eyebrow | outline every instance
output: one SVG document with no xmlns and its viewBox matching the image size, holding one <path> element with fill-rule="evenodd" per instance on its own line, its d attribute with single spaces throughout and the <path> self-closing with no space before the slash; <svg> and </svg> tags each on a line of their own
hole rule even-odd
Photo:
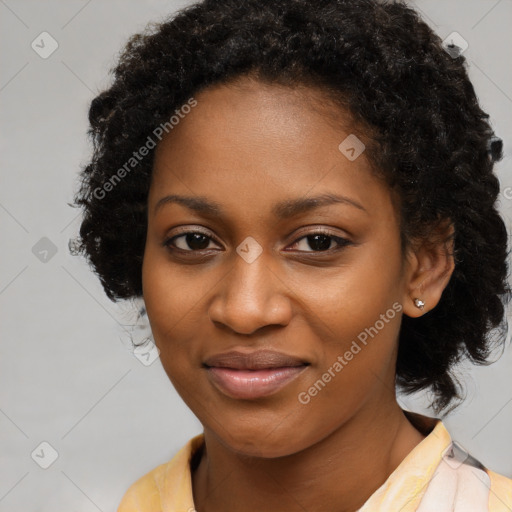
<svg viewBox="0 0 512 512">
<path fill-rule="evenodd" d="M 324 194 L 314 197 L 285 200 L 274 205 L 272 209 L 273 215 L 280 219 L 286 219 L 294 216 L 323 206 L 327 206 L 333 204 L 343 204 L 355 207 L 367 213 L 367 210 L 359 203 L 348 197 L 334 194 Z M 182 205 L 198 213 L 211 216 L 222 216 L 224 211 L 219 203 L 212 201 L 200 196 L 195 197 L 178 195 L 168 195 L 158 200 L 154 208 L 154 214 L 165 205 L 174 203 Z"/>
</svg>

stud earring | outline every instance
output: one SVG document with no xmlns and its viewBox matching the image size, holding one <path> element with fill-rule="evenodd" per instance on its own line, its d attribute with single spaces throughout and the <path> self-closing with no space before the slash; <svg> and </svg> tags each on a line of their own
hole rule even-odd
<svg viewBox="0 0 512 512">
<path fill-rule="evenodd" d="M 424 309 L 425 302 L 418 298 L 415 298 L 414 301 L 415 306 L 422 310 Z"/>
</svg>

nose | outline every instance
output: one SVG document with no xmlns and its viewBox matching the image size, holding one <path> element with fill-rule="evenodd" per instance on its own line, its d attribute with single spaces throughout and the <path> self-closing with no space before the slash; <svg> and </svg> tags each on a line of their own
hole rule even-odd
<svg viewBox="0 0 512 512">
<path fill-rule="evenodd" d="M 240 257 L 236 257 L 232 270 L 227 273 L 216 288 L 216 294 L 210 304 L 208 313 L 211 321 L 216 324 L 224 326 L 237 333 L 249 335 L 264 327 L 272 325 L 284 326 L 288 324 L 292 316 L 292 306 L 289 295 L 290 291 L 280 278 L 276 271 L 269 268 L 263 253 L 254 262 L 248 263 Z"/>
</svg>

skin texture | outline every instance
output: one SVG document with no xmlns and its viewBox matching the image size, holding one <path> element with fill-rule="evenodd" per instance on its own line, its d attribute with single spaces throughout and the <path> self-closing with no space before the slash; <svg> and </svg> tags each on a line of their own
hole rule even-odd
<svg viewBox="0 0 512 512">
<path fill-rule="evenodd" d="M 217 85 L 194 96 L 199 104 L 160 142 L 155 154 L 153 177 L 148 200 L 148 227 L 143 266 L 143 291 L 149 319 L 164 369 L 180 395 L 204 426 L 206 451 L 193 477 L 194 498 L 199 512 L 277 510 L 354 511 L 363 504 L 423 437 L 409 422 L 396 402 L 394 384 L 397 343 L 402 313 L 416 318 L 436 306 L 453 270 L 453 260 L 444 246 L 418 243 L 403 257 L 400 248 L 399 220 L 387 185 L 373 176 L 364 154 L 350 162 L 337 147 L 350 133 L 350 119 L 340 111 L 345 128 L 336 127 L 319 108 L 322 93 L 312 89 L 290 89 L 242 78 L 237 85 Z M 272 349 L 299 357 L 311 363 L 298 377 L 274 395 L 253 401 L 230 398 L 213 386 L 202 364 L 209 355 L 234 350 Z M 298 394 L 309 389 L 366 328 L 372 326 L 397 302 L 403 307 L 307 405 L 298 402 Z M 363 209 L 344 203 L 322 206 L 281 219 L 274 216 L 272 206 L 282 201 L 323 195 L 340 194 L 359 204 Z M 225 212 L 220 216 L 207 215 L 173 202 L 154 209 L 159 200 L 171 194 L 205 198 L 219 204 Z M 335 238 L 326 252 L 312 249 L 306 237 L 322 230 L 351 242 L 338 250 Z M 264 250 L 256 260 L 248 264 L 235 250 L 250 235 Z M 191 251 L 184 237 L 174 240 L 175 250 L 166 241 L 187 231 L 206 234 L 205 250 Z M 423 311 L 415 307 L 414 296 L 427 303 Z"/>
</svg>

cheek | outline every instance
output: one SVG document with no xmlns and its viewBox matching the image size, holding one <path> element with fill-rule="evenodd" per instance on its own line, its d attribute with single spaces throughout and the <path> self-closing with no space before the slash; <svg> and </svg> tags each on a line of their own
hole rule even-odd
<svg viewBox="0 0 512 512">
<path fill-rule="evenodd" d="M 173 264 L 163 249 L 150 246 L 146 247 L 142 269 L 143 295 L 147 310 L 155 336 L 167 331 L 171 337 L 176 337 L 173 333 L 183 330 L 188 320 L 205 303 L 201 299 L 205 298 L 212 286 L 209 274 L 206 270 L 199 277 L 197 269 L 191 266 Z"/>
<path fill-rule="evenodd" d="M 401 263 L 399 246 L 388 241 L 387 245 L 375 241 L 359 247 L 348 263 L 321 281 L 307 283 L 305 287 L 310 314 L 310 326 L 316 325 L 315 337 L 323 342 L 319 346 L 321 358 L 310 380 L 311 385 L 317 384 L 310 394 L 306 388 L 305 400 L 311 400 L 312 410 L 336 403 L 342 408 L 352 409 L 378 386 L 392 379 L 402 313 L 400 279 Z"/>
<path fill-rule="evenodd" d="M 372 328 L 377 321 L 377 328 L 385 336 L 394 334 L 395 339 L 398 333 L 398 327 L 389 330 L 389 325 L 401 310 L 402 293 L 401 288 L 401 261 L 399 251 L 394 244 L 385 246 L 372 241 L 353 250 L 350 257 L 345 260 L 343 265 L 317 274 L 312 274 L 294 287 L 296 296 L 301 296 L 306 307 L 304 311 L 310 311 L 312 321 L 316 317 L 319 328 L 323 328 L 322 339 L 336 340 L 337 337 L 345 343 L 349 340 L 358 338 L 359 333 L 364 340 L 366 330 Z M 382 328 L 385 321 L 386 329 Z"/>
<path fill-rule="evenodd" d="M 194 293 L 194 288 L 186 285 L 181 273 L 174 271 L 168 260 L 156 249 L 146 248 L 142 269 L 143 293 L 144 300 L 155 343 L 160 351 L 160 358 L 164 368 L 173 382 L 176 375 L 180 375 L 180 369 L 190 366 L 185 357 L 186 338 L 194 331 L 194 326 L 190 324 L 191 314 L 198 300 Z"/>
</svg>

